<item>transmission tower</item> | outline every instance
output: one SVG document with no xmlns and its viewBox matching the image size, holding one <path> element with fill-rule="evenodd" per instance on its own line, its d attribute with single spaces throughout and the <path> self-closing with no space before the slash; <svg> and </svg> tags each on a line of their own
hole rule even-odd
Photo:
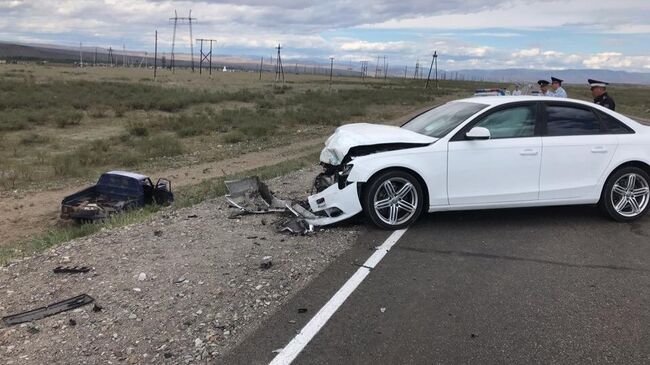
<svg viewBox="0 0 650 365">
<path fill-rule="evenodd" d="M 367 76 L 368 68 L 368 61 L 361 61 L 361 76 L 364 81 Z"/>
<path fill-rule="evenodd" d="M 209 75 L 211 75 L 212 69 L 212 56 L 213 42 L 217 41 L 213 39 L 206 39 L 200 38 L 196 40 L 198 41 L 196 42 L 200 42 L 200 61 L 199 66 L 200 74 L 202 74 L 202 66 L 204 61 L 207 61 L 209 65 Z M 205 42 L 209 42 L 209 51 L 206 53 L 204 53 L 203 48 L 203 43 Z"/>
<path fill-rule="evenodd" d="M 109 46 L 108 54 L 107 57 L 107 61 L 108 63 L 112 68 L 113 64 L 113 60 L 114 62 L 113 56 L 113 52 L 112 47 Z"/>
<path fill-rule="evenodd" d="M 282 62 L 281 57 L 281 48 L 282 48 L 280 44 L 279 43 L 276 49 L 277 49 L 277 57 L 275 71 L 275 82 L 281 81 L 283 86 L 285 81 L 285 80 Z"/>
<path fill-rule="evenodd" d="M 174 18 L 169 18 L 170 22 L 173 21 L 173 30 L 172 45 L 170 65 L 171 68 L 174 72 L 175 64 L 175 45 L 177 26 L 180 24 L 189 24 L 190 41 L 191 55 L 191 68 L 193 72 L 194 70 L 193 43 L 192 30 L 192 22 L 197 20 L 197 18 L 192 18 L 190 9 L 188 17 L 178 17 L 176 9 Z"/>
</svg>

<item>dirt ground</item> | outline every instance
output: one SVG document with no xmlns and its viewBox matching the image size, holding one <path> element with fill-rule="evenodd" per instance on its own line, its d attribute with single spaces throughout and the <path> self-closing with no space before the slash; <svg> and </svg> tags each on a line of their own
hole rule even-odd
<svg viewBox="0 0 650 365">
<path fill-rule="evenodd" d="M 83 185 L 38 192 L 24 192 L 18 191 L 7 194 L 0 194 L 0 206 L 8 208 L 0 210 L 0 231 L 3 237 L 0 245 L 18 241 L 43 232 L 59 223 L 60 204 L 63 197 L 82 189 Z M 215 162 L 204 163 L 159 171 L 140 171 L 156 179 L 162 177 L 171 179 L 174 187 L 196 184 L 203 179 L 218 177 L 256 168 L 267 165 L 296 158 L 311 153 L 323 144 L 325 138 L 313 138 L 294 143 L 288 146 L 244 154 L 238 157 Z"/>
<path fill-rule="evenodd" d="M 129 364 L 144 363 L 205 363 L 217 359 L 254 330 L 261 322 L 356 241 L 356 228 L 352 225 L 344 225 L 319 231 L 312 236 L 291 236 L 275 232 L 274 224 L 280 215 L 250 215 L 228 220 L 228 207 L 221 198 L 182 209 L 168 209 L 157 213 L 145 222 L 73 241 L 40 254 L 0 268 L 0 315 L 7 315 L 39 307 L 84 293 L 91 295 L 103 309 L 96 313 L 91 305 L 26 324 L 0 329 L 0 364 L 105 364 L 121 362 Z M 269 181 L 270 188 L 281 198 L 302 199 L 308 195 L 312 178 L 320 169 L 315 166 Z M 60 265 L 93 267 L 90 272 L 83 274 L 54 274 L 51 269 Z M 261 260 L 269 256 L 273 266 L 267 269 L 260 268 Z"/>
</svg>

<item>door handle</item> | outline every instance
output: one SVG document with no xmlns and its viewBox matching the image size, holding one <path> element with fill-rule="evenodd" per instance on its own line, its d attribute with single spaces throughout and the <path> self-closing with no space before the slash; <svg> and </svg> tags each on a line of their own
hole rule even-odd
<svg viewBox="0 0 650 365">
<path fill-rule="evenodd" d="M 534 149 L 525 149 L 521 151 L 520 150 L 520 155 L 525 156 L 533 156 L 538 154 L 538 151 Z"/>
<path fill-rule="evenodd" d="M 607 149 L 602 146 L 595 146 L 597 147 L 593 147 L 591 150 L 592 153 L 606 153 L 608 152 Z"/>
</svg>

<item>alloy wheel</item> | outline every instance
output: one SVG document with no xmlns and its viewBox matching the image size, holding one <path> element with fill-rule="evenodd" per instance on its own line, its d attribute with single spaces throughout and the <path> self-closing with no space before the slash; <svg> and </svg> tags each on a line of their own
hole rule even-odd
<svg viewBox="0 0 650 365">
<path fill-rule="evenodd" d="M 415 215 L 419 204 L 417 191 L 413 184 L 406 179 L 401 177 L 392 177 L 385 180 L 376 191 L 374 195 L 373 202 L 374 210 L 380 220 L 389 225 L 393 226 L 405 223 Z"/>
<path fill-rule="evenodd" d="M 612 188 L 610 196 L 612 206 L 617 213 L 628 218 L 635 217 L 645 210 L 650 196 L 650 189 L 648 183 L 644 177 L 636 173 L 629 173 L 623 175 L 617 179 Z"/>
</svg>

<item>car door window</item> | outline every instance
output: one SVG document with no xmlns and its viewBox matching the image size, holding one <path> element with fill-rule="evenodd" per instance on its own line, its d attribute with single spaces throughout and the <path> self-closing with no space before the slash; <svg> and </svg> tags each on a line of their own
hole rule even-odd
<svg viewBox="0 0 650 365">
<path fill-rule="evenodd" d="M 520 105 L 497 111 L 490 114 L 485 117 L 474 126 L 483 127 L 490 131 L 491 139 L 529 137 L 533 137 L 535 132 L 536 112 L 535 105 Z"/>
<path fill-rule="evenodd" d="M 550 105 L 546 105 L 547 117 L 547 123 L 546 127 L 548 136 L 564 136 L 587 135 L 594 135 L 600 133 L 600 122 L 594 113 L 590 110 L 568 106 Z"/>
</svg>

